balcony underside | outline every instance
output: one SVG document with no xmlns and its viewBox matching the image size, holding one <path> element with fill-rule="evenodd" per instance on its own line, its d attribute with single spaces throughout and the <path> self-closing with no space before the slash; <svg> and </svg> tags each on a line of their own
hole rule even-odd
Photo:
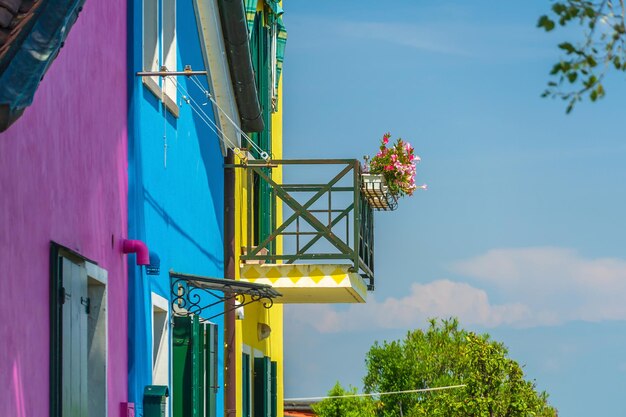
<svg viewBox="0 0 626 417">
<path fill-rule="evenodd" d="M 352 265 L 320 264 L 247 264 L 241 266 L 241 280 L 261 284 L 269 284 L 283 295 L 274 301 L 278 303 L 365 303 L 367 295 L 367 286 L 359 274 L 352 272 Z"/>
</svg>

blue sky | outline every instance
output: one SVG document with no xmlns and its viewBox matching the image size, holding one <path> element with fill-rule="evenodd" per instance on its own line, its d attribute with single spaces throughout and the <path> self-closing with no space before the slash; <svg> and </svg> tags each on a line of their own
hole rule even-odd
<svg viewBox="0 0 626 417">
<path fill-rule="evenodd" d="M 402 200 L 398 211 L 376 214 L 376 290 L 365 305 L 328 305 L 288 306 L 285 311 L 286 397 L 321 396 L 337 381 L 361 387 L 365 353 L 374 341 L 401 338 L 407 330 L 425 326 L 427 317 L 458 316 L 465 328 L 488 332 L 508 346 L 512 357 L 524 365 L 528 376 L 548 392 L 561 417 L 626 414 L 626 405 L 620 398 L 626 382 L 626 212 L 626 141 L 622 126 L 625 114 L 626 81 L 622 75 L 609 77 L 607 98 L 597 104 L 581 103 L 568 117 L 563 102 L 540 98 L 551 66 L 559 56 L 556 46 L 567 34 L 546 34 L 535 28 L 538 16 L 548 10 L 551 2 L 435 2 L 400 0 L 391 2 L 370 1 L 352 2 L 286 2 L 284 19 L 289 33 L 284 74 L 285 157 L 356 158 L 373 153 L 386 130 L 413 143 L 423 161 L 418 168 L 418 181 L 427 183 L 430 190 Z"/>
</svg>

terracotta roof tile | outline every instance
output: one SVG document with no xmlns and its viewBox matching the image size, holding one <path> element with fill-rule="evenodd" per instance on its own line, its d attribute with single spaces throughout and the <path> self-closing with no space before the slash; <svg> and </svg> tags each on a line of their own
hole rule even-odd
<svg viewBox="0 0 626 417">
<path fill-rule="evenodd" d="M 26 35 L 32 24 L 39 8 L 46 0 L 0 0 L 0 73 L 2 73 L 12 56 L 14 51 L 18 49 Z"/>
</svg>

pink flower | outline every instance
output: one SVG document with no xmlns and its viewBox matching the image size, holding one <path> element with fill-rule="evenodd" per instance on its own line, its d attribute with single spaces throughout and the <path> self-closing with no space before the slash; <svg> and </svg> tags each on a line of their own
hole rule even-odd
<svg viewBox="0 0 626 417">
<path fill-rule="evenodd" d="M 388 144 L 389 140 L 387 137 L 383 137 L 383 142 L 385 145 Z"/>
</svg>

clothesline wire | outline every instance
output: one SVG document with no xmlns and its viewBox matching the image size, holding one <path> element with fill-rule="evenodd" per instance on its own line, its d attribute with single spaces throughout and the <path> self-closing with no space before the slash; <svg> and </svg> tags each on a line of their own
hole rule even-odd
<svg viewBox="0 0 626 417">
<path fill-rule="evenodd" d="M 267 153 L 258 145 L 239 127 L 222 107 L 218 103 L 213 96 L 201 83 L 197 76 L 194 75 L 190 77 L 194 83 L 203 93 L 220 111 L 227 119 L 232 125 L 246 140 L 250 146 L 257 150 L 263 159 L 267 159 Z"/>
<path fill-rule="evenodd" d="M 351 394 L 335 396 L 310 397 L 296 398 L 285 398 L 284 400 L 285 402 L 294 401 L 307 401 L 340 398 L 360 397 L 377 396 L 397 394 L 410 393 L 430 392 L 435 391 L 445 390 L 465 387 L 467 384 L 461 384 L 459 385 L 455 385 L 449 386 L 428 388 L 411 390 L 395 391 L 389 392 L 373 393 Z"/>
<path fill-rule="evenodd" d="M 209 117 L 193 98 L 189 95 L 186 89 L 179 84 L 170 79 L 170 81 L 174 84 L 176 88 L 181 94 L 184 100 L 190 107 L 213 132 L 217 135 L 222 134 L 225 141 L 229 143 L 225 144 L 235 147 L 236 146 L 221 130 Z M 195 105 L 197 109 L 193 106 Z"/>
<path fill-rule="evenodd" d="M 167 75 L 161 75 L 165 80 L 169 79 L 175 87 L 181 94 L 184 100 L 190 107 L 227 147 L 231 147 L 238 156 L 242 158 L 245 156 L 234 141 L 230 138 L 225 133 L 206 113 L 194 98 L 189 94 L 188 90 Z M 249 146 L 258 152 L 261 158 L 267 161 L 270 159 L 269 153 L 264 150 L 249 137 L 217 102 L 209 91 L 201 84 L 196 75 L 189 77 L 205 96 L 208 99 L 216 106 L 232 125 L 239 134 L 244 137 Z"/>
<path fill-rule="evenodd" d="M 244 155 L 238 147 L 206 113 L 198 103 L 193 98 L 184 87 L 170 79 L 182 96 L 184 100 L 189 106 L 209 128 L 219 139 L 221 134 L 222 140 L 226 146 L 230 146 L 239 157 L 243 159 Z"/>
</svg>

